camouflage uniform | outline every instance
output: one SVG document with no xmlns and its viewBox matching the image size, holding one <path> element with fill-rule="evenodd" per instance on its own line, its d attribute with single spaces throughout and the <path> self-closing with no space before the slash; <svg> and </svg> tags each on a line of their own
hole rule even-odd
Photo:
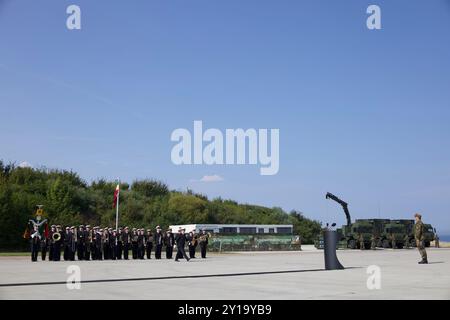
<svg viewBox="0 0 450 320">
<path fill-rule="evenodd" d="M 362 234 L 360 234 L 359 237 L 360 249 L 363 250 L 365 249 L 364 238 Z"/>
<path fill-rule="evenodd" d="M 410 248 L 409 236 L 407 234 L 404 239 L 404 246 L 407 250 L 408 249 Z"/>
<path fill-rule="evenodd" d="M 395 249 L 396 249 L 396 240 L 394 234 L 391 234 L 391 240 L 392 248 Z"/>
<path fill-rule="evenodd" d="M 422 221 L 418 221 L 415 225 L 414 230 L 415 238 L 417 247 L 422 258 L 422 262 L 427 262 L 427 254 L 425 249 L 424 240 L 424 226 Z"/>
<path fill-rule="evenodd" d="M 376 250 L 377 242 L 376 236 L 374 235 L 372 235 L 371 240 L 371 248 L 372 250 Z"/>
</svg>

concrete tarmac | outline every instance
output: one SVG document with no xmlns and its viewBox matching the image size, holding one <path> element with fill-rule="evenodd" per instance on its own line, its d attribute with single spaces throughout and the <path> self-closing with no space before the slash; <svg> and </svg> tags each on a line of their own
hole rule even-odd
<svg viewBox="0 0 450 320">
<path fill-rule="evenodd" d="M 212 299 L 239 300 L 246 299 L 269 300 L 317 299 L 450 299 L 450 249 L 428 249 L 430 265 L 418 265 L 419 255 L 416 249 L 402 250 L 378 250 L 374 251 L 346 250 L 338 251 L 338 256 L 341 262 L 347 269 L 339 271 L 323 271 L 324 263 L 323 252 L 316 250 L 310 246 L 304 246 L 304 252 L 268 252 L 212 254 L 205 260 L 199 259 L 177 262 L 168 260 L 120 261 L 31 262 L 28 257 L 0 257 L 0 299 L 157 299 L 190 299 L 207 300 Z M 79 266 L 81 274 L 81 289 L 68 290 L 66 283 L 70 275 L 66 270 L 71 265 Z M 369 275 L 367 268 L 372 265 L 379 266 L 381 289 L 369 289 L 367 285 Z M 369 281 L 372 285 L 378 282 Z"/>
</svg>

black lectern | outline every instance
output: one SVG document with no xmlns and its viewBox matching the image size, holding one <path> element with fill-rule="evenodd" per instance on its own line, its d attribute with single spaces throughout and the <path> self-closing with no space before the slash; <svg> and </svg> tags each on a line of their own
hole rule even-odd
<svg viewBox="0 0 450 320">
<path fill-rule="evenodd" d="M 344 268 L 339 261 L 337 257 L 336 252 L 338 240 L 338 232 L 334 231 L 327 230 L 323 232 L 324 240 L 324 247 L 325 269 L 328 270 L 340 270 Z"/>
</svg>

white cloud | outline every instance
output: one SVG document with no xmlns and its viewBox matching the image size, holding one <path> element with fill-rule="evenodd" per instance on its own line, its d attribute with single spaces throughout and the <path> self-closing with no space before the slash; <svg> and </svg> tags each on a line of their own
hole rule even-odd
<svg viewBox="0 0 450 320">
<path fill-rule="evenodd" d="M 18 166 L 18 167 L 23 168 L 31 168 L 32 166 L 31 164 L 26 161 L 21 162 Z"/>
<path fill-rule="evenodd" d="M 217 175 L 212 175 L 210 176 L 206 175 L 199 181 L 207 183 L 214 182 L 219 182 L 224 180 L 221 176 Z"/>
</svg>

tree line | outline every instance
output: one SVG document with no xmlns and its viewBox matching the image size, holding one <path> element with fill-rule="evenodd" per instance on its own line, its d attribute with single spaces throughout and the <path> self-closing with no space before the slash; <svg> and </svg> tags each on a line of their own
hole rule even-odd
<svg viewBox="0 0 450 320">
<path fill-rule="evenodd" d="M 82 179 L 73 171 L 39 168 L 19 167 L 12 163 L 7 164 L 0 160 L 0 250 L 25 250 L 28 244 L 22 236 L 28 220 L 32 218 L 38 204 L 43 205 L 50 224 L 73 225 L 86 224 L 115 227 L 115 210 L 112 203 L 116 182 L 101 179 L 88 183 Z M 295 234 L 301 235 L 304 243 L 312 243 L 314 236 L 320 232 L 321 226 L 320 222 L 308 219 L 301 212 L 295 211 L 288 213 L 277 207 L 271 208 L 256 205 L 240 204 L 235 201 L 218 198 L 210 199 L 206 196 L 189 190 L 183 192 L 172 190 L 164 183 L 151 179 L 141 179 L 130 183 L 120 183 L 120 226 L 155 228 L 156 224 L 164 228 L 174 224 L 210 223 L 215 224 L 293 224 Z"/>
</svg>

